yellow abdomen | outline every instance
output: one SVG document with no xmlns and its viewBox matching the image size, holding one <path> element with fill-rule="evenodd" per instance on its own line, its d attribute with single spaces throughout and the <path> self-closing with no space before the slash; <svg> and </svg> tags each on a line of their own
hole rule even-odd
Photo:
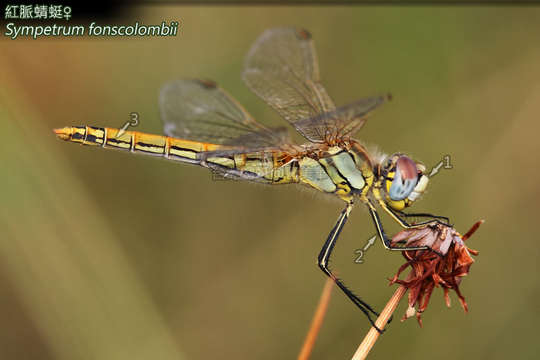
<svg viewBox="0 0 540 360">
<path fill-rule="evenodd" d="M 81 144 L 123 150 L 166 158 L 172 160 L 203 166 L 227 178 L 249 180 L 272 184 L 298 183 L 298 166 L 286 152 L 273 150 L 263 150 L 252 153 L 243 153 L 237 148 L 229 146 L 179 139 L 171 137 L 144 133 L 133 131 L 127 131 L 118 136 L 120 129 L 110 128 L 102 128 L 86 126 L 75 126 L 53 130 L 60 139 Z M 227 150 L 233 150 L 232 154 L 227 154 Z"/>
</svg>

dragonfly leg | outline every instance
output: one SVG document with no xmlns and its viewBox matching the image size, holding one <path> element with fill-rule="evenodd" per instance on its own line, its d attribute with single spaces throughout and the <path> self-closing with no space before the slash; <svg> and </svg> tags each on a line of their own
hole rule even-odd
<svg viewBox="0 0 540 360">
<path fill-rule="evenodd" d="M 418 250 L 425 250 L 429 248 L 427 246 L 417 247 L 393 247 L 390 240 L 386 234 L 383 228 L 382 223 L 377 212 L 371 203 L 368 203 L 368 208 L 372 217 L 374 223 L 379 237 L 382 241 L 384 246 L 387 250 L 399 251 Z"/>
<path fill-rule="evenodd" d="M 384 201 L 380 200 L 378 202 L 381 207 L 401 226 L 406 229 L 417 228 L 422 227 L 426 225 L 430 225 L 439 224 L 445 226 L 451 227 L 447 217 L 428 214 L 407 214 L 403 212 L 394 210 L 388 206 Z M 415 215 L 420 216 L 431 218 L 430 220 L 417 223 L 411 224 L 404 220 L 404 217 L 414 217 Z M 373 204 L 368 200 L 365 201 L 369 208 L 372 215 L 376 211 Z M 444 219 L 448 222 L 444 222 L 439 219 Z"/>
<path fill-rule="evenodd" d="M 406 213 L 402 211 L 390 210 L 402 217 L 408 218 L 415 217 L 424 217 L 430 219 L 430 220 L 415 224 L 415 225 L 420 224 L 426 224 L 434 222 L 447 226 L 453 226 L 450 224 L 450 220 L 447 216 L 434 215 L 427 213 Z M 440 221 L 443 220 L 445 221 Z"/>
<path fill-rule="evenodd" d="M 401 247 L 393 246 L 390 240 L 384 231 L 381 221 L 378 214 L 372 204 L 368 202 L 368 207 L 377 231 L 378 235 L 382 241 L 384 246 L 387 250 L 396 251 L 407 251 L 424 250 L 428 250 L 442 257 L 444 256 L 439 252 L 435 250 L 428 246 L 421 246 L 413 247 L 403 246 Z M 433 220 L 425 223 L 428 224 L 437 223 L 437 220 Z M 409 228 L 414 228 L 420 224 L 416 224 L 411 226 L 403 226 Z"/>
<path fill-rule="evenodd" d="M 322 271 L 333 280 L 336 284 L 345 294 L 366 316 L 373 327 L 381 334 L 384 330 L 377 328 L 371 315 L 378 316 L 380 315 L 368 304 L 362 300 L 356 295 L 338 278 L 334 275 L 328 265 L 332 251 L 333 251 L 335 244 L 347 220 L 352 209 L 352 204 L 348 204 L 346 208 L 341 213 L 336 223 L 330 233 L 318 257 L 318 264 Z"/>
</svg>

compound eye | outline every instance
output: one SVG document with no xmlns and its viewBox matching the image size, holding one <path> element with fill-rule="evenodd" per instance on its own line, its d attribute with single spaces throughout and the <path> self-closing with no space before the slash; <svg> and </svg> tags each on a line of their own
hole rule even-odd
<svg viewBox="0 0 540 360">
<path fill-rule="evenodd" d="M 394 178 L 389 189 L 389 196 L 391 200 L 398 201 L 407 198 L 414 189 L 418 181 L 418 171 L 416 163 L 404 154 L 397 159 Z"/>
</svg>

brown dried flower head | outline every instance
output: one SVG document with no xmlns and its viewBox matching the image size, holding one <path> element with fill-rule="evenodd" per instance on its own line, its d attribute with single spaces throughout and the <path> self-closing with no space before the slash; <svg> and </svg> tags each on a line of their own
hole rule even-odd
<svg viewBox="0 0 540 360">
<path fill-rule="evenodd" d="M 428 305 L 432 293 L 435 287 L 442 287 L 447 306 L 450 307 L 449 289 L 455 291 L 465 312 L 468 310 L 466 301 L 459 289 L 462 277 L 468 274 L 470 267 L 474 261 L 470 254 L 477 256 L 478 252 L 467 247 L 464 242 L 472 235 L 484 221 L 478 221 L 463 237 L 452 227 L 441 224 L 429 225 L 419 228 L 406 229 L 396 234 L 392 239 L 392 245 L 402 244 L 402 246 L 415 247 L 428 246 L 434 251 L 426 250 L 405 251 L 401 252 L 408 261 L 399 268 L 394 278 L 390 280 L 390 284 L 399 283 L 408 289 L 408 300 L 409 306 L 402 321 L 416 314 L 420 326 L 422 326 L 421 315 Z M 398 279 L 399 275 L 410 265 L 411 271 L 406 280 Z"/>
</svg>

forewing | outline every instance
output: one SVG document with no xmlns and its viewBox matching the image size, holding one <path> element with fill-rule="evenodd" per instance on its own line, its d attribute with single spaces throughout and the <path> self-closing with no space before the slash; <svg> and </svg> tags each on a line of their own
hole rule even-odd
<svg viewBox="0 0 540 360">
<path fill-rule="evenodd" d="M 251 148 L 260 148 L 277 146 L 288 139 L 281 130 L 270 129 L 256 122 L 242 106 L 212 81 L 193 79 L 174 80 L 162 87 L 159 99 L 161 116 L 164 123 L 164 133 L 168 136 L 195 141 L 226 145 L 246 145 Z"/>
<path fill-rule="evenodd" d="M 304 137 L 313 142 L 323 142 L 325 129 L 313 129 L 314 124 L 310 123 L 309 126 L 299 121 L 309 118 L 334 110 L 335 106 L 320 82 L 318 64 L 311 35 L 305 30 L 300 30 L 293 28 L 273 28 L 265 31 L 256 41 L 251 48 L 247 56 L 243 76 L 244 81 L 250 89 L 271 106 L 286 120 L 292 124 Z"/>
<path fill-rule="evenodd" d="M 366 121 L 369 113 L 389 99 L 389 96 L 375 96 L 361 99 L 347 105 L 342 106 L 332 111 L 317 115 L 313 117 L 300 120 L 295 125 L 307 130 L 311 136 L 323 138 L 328 143 L 333 143 L 345 136 L 350 135 L 360 129 Z"/>
</svg>

